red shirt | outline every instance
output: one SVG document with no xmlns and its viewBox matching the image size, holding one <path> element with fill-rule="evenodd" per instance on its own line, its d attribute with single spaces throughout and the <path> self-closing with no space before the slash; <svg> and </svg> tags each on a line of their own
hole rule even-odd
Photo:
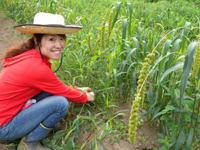
<svg viewBox="0 0 200 150">
<path fill-rule="evenodd" d="M 56 76 L 51 69 L 51 63 L 44 58 L 44 61 L 41 57 L 39 51 L 33 49 L 28 51 L 14 57 L 4 60 L 3 63 L 4 68 L 0 74 L 0 127 L 13 119 L 13 118 L 20 110 L 29 99 L 43 91 L 50 93 L 50 94 L 62 96 L 66 97 L 69 101 L 85 103 L 87 100 L 86 94 L 72 88 L 62 83 Z"/>
</svg>

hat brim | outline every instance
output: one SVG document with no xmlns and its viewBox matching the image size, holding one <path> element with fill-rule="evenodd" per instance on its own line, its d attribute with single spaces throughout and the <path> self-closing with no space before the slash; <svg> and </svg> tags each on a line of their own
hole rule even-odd
<svg viewBox="0 0 200 150">
<path fill-rule="evenodd" d="M 22 25 L 18 25 L 14 26 L 15 29 L 20 32 L 28 34 L 70 34 L 75 33 L 81 30 L 82 28 L 81 26 L 75 25 L 48 25 L 32 24 L 20 24 Z"/>
</svg>

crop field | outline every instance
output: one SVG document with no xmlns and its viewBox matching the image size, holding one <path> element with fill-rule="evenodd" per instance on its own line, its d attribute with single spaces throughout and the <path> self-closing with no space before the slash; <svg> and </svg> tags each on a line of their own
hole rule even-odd
<svg viewBox="0 0 200 150">
<path fill-rule="evenodd" d="M 123 0 L 119 1 L 111 0 L 61 0 L 0 0 L 0 10 L 5 14 L 6 18 L 11 18 L 15 20 L 17 24 L 32 23 L 34 15 L 38 12 L 45 12 L 56 13 L 64 16 L 66 24 L 76 24 L 84 27 L 80 32 L 67 36 L 62 66 L 56 74 L 63 82 L 71 86 L 86 86 L 91 87 L 96 94 L 96 99 L 93 103 L 81 104 L 71 104 L 67 117 L 62 120 L 62 123 L 66 125 L 63 129 L 56 132 L 47 138 L 43 140 L 43 143 L 56 150 L 60 150 L 64 149 L 75 150 L 85 149 L 98 150 L 98 145 L 102 146 L 104 150 L 107 149 L 102 141 L 108 133 L 113 142 L 120 142 L 121 139 L 128 137 L 130 144 L 134 145 L 138 139 L 137 134 L 138 126 L 144 121 L 154 128 L 158 129 L 158 141 L 161 146 L 152 148 L 155 150 L 195 150 L 200 149 L 200 72 L 199 68 L 200 62 L 200 20 L 199 16 L 200 12 L 200 2 L 193 0 L 141 0 L 127 1 Z M 128 112 L 123 109 L 117 109 L 121 105 L 126 103 L 131 104 L 132 108 Z M 77 139 L 85 133 L 91 133 L 84 142 L 80 144 Z M 120 118 L 120 116 L 128 116 L 129 122 L 127 126 Z M 52 61 L 54 70 L 59 66 L 60 60 L 56 61 Z"/>
</svg>

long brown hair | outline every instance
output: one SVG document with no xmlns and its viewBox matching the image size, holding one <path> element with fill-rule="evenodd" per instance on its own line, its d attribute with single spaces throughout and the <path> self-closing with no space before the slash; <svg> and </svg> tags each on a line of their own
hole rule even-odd
<svg viewBox="0 0 200 150">
<path fill-rule="evenodd" d="M 21 44 L 11 47 L 6 51 L 2 59 L 5 59 L 13 57 L 18 55 L 22 53 L 35 48 L 36 46 L 34 39 L 35 36 L 35 38 L 38 46 L 39 45 L 41 44 L 41 40 L 44 34 L 35 34 L 26 41 Z"/>
</svg>

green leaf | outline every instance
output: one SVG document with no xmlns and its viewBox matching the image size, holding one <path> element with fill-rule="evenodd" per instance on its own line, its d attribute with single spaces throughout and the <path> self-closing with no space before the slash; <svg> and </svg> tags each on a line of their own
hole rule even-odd
<svg viewBox="0 0 200 150">
<path fill-rule="evenodd" d="M 191 72 L 193 61 L 193 57 L 197 47 L 198 42 L 192 42 L 188 47 L 187 52 L 185 56 L 185 60 L 183 68 L 183 71 L 181 79 L 180 94 L 180 106 L 181 106 L 185 90 L 187 81 L 188 81 L 190 70 Z"/>
<path fill-rule="evenodd" d="M 171 53 L 175 52 L 178 48 L 179 44 L 181 41 L 181 39 L 177 39 L 172 46 L 171 51 Z M 173 62 L 175 60 L 173 60 L 175 53 L 174 55 L 170 55 L 169 58 L 167 65 L 167 68 L 169 68 Z"/>
<path fill-rule="evenodd" d="M 98 139 L 96 139 L 102 146 L 104 150 L 107 150 L 105 146 L 102 141 L 101 141 Z"/>
<path fill-rule="evenodd" d="M 132 38 L 135 44 L 135 46 L 138 50 L 139 48 L 139 42 L 137 38 L 135 37 Z"/>
<path fill-rule="evenodd" d="M 130 75 L 133 71 L 134 73 L 135 67 L 134 65 L 137 63 L 135 62 L 133 62 L 133 64 L 132 62 L 127 70 L 127 74 L 126 76 L 128 79 L 129 74 Z"/>
<path fill-rule="evenodd" d="M 99 140 L 103 140 L 106 136 L 106 132 L 104 130 L 100 133 L 99 138 Z"/>
<path fill-rule="evenodd" d="M 65 142 L 66 140 L 67 142 L 68 138 L 72 132 L 72 131 L 76 130 L 74 128 L 69 131 L 68 132 L 65 136 L 64 139 Z"/>
<path fill-rule="evenodd" d="M 181 39 L 177 39 L 172 46 L 171 51 L 171 52 L 175 52 L 176 51 L 178 47 L 180 42 L 181 42 Z"/>
<path fill-rule="evenodd" d="M 194 129 L 192 127 L 189 132 L 186 144 L 186 150 L 190 150 L 191 148 L 193 137 Z"/>
<path fill-rule="evenodd" d="M 136 60 L 139 61 L 139 49 L 138 51 L 139 47 L 139 42 L 136 37 L 134 37 L 132 38 L 135 44 L 136 50 Z"/>
<path fill-rule="evenodd" d="M 112 28 L 112 30 L 117 20 L 120 10 L 121 6 L 121 2 L 117 2 L 117 5 L 116 12 L 115 16 L 113 20 Z"/>
<path fill-rule="evenodd" d="M 159 112 L 153 116 L 152 120 L 153 120 L 159 116 L 162 115 L 162 112 Z"/>
<path fill-rule="evenodd" d="M 185 121 L 187 122 L 191 119 L 191 115 L 187 113 L 188 114 L 184 114 Z"/>
<path fill-rule="evenodd" d="M 160 119 L 161 120 L 167 120 L 171 118 L 167 115 L 163 115 Z"/>
<path fill-rule="evenodd" d="M 172 40 L 168 40 L 167 38 L 167 42 L 166 40 L 165 44 L 162 55 L 164 57 L 167 53 L 170 47 Z"/>
<path fill-rule="evenodd" d="M 128 54 L 126 58 L 126 62 L 127 64 L 130 60 L 131 62 L 131 56 L 132 58 L 134 54 L 133 54 L 136 50 L 136 48 L 135 48 L 131 50 Z"/>
<path fill-rule="evenodd" d="M 145 58 L 146 57 L 146 53 L 148 50 L 147 44 L 146 41 L 143 40 L 142 42 L 143 44 L 143 49 L 144 47 L 143 52 L 143 57 Z"/>
<path fill-rule="evenodd" d="M 182 47 L 182 53 L 184 53 L 185 45 L 187 37 L 189 32 L 189 28 L 191 24 L 190 22 L 186 22 L 185 24 L 183 33 L 182 38 L 181 49 Z"/>
<path fill-rule="evenodd" d="M 162 76 L 160 80 L 161 83 L 165 77 L 170 73 L 183 67 L 184 63 L 183 62 L 179 62 L 175 64 L 166 70 Z"/>
<path fill-rule="evenodd" d="M 188 109 L 191 109 L 192 110 L 194 106 L 194 100 L 187 98 L 188 99 L 184 99 L 183 101 L 185 104 L 186 105 L 190 108 Z"/>
<path fill-rule="evenodd" d="M 154 94 L 153 90 L 152 85 L 153 84 L 149 83 L 149 89 L 147 93 L 149 102 L 150 102 L 151 105 L 152 101 L 154 101 L 153 96 L 153 92 Z"/>
<path fill-rule="evenodd" d="M 126 37 L 127 23 L 127 19 L 123 19 L 122 30 L 122 50 L 121 50 L 123 53 L 125 44 Z"/>
<path fill-rule="evenodd" d="M 127 3 L 129 10 L 129 24 L 128 31 L 130 37 L 131 35 L 131 27 L 132 13 L 133 11 L 132 6 L 130 2 L 127 2 Z"/>
<path fill-rule="evenodd" d="M 184 132 L 185 132 L 184 128 L 182 128 L 179 134 L 179 137 L 178 137 L 175 150 L 179 150 L 181 145 L 185 142 L 186 138 L 186 136 Z"/>
<path fill-rule="evenodd" d="M 167 112 L 175 109 L 175 107 L 170 105 L 167 105 L 163 111 L 162 109 L 162 114 L 166 114 Z"/>
<path fill-rule="evenodd" d="M 162 53 L 162 57 L 165 57 L 165 56 L 170 49 L 170 46 L 172 42 L 172 40 L 168 40 L 167 38 L 167 42 L 166 40 L 165 45 Z M 165 59 L 167 58 L 163 58 L 161 62 L 160 63 L 160 69 L 162 69 L 165 62 Z"/>
</svg>

